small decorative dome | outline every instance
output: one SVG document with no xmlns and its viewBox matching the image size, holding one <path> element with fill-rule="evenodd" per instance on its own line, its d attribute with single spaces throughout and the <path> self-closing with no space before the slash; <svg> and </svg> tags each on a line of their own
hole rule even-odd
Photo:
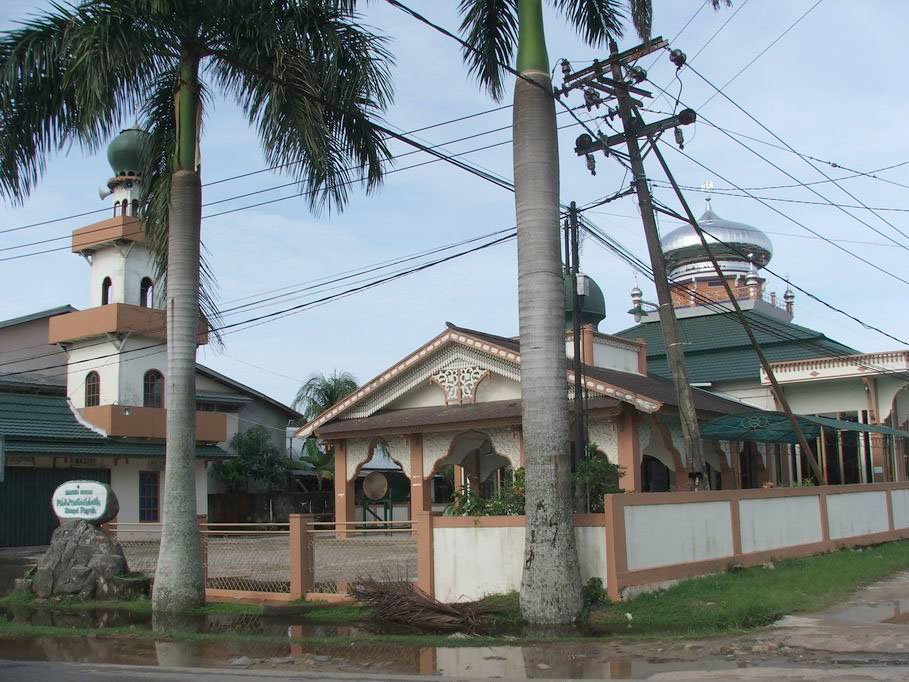
<svg viewBox="0 0 909 682">
<path fill-rule="evenodd" d="M 583 296 L 581 308 L 581 326 L 591 324 L 596 331 L 599 324 L 606 316 L 605 298 L 601 289 L 591 277 L 585 275 L 588 286 L 587 296 Z M 573 308 L 571 275 L 567 273 L 563 276 L 565 297 L 565 327 L 569 330 L 573 328 Z"/>
<path fill-rule="evenodd" d="M 141 175 L 143 164 L 142 158 L 144 147 L 147 143 L 148 133 L 138 128 L 130 128 L 121 131 L 119 135 L 110 142 L 107 151 L 107 158 L 115 176 Z"/>
<path fill-rule="evenodd" d="M 724 274 L 728 276 L 747 275 L 752 272 L 752 264 L 761 269 L 771 261 L 773 251 L 772 242 L 762 231 L 749 225 L 722 219 L 713 212 L 708 200 L 708 207 L 698 221 L 704 232 L 708 243 Z M 661 240 L 661 245 L 666 261 L 669 277 L 674 280 L 682 280 L 698 276 L 715 276 L 715 271 L 697 233 L 691 225 L 684 225 L 667 233 Z"/>
</svg>

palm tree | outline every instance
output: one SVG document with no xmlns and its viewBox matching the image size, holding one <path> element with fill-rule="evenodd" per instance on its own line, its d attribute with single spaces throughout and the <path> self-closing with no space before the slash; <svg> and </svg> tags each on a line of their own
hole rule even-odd
<svg viewBox="0 0 909 682">
<path fill-rule="evenodd" d="M 323 443 L 319 442 L 314 438 L 310 438 L 305 441 L 305 451 L 301 456 L 300 461 L 310 466 L 313 470 L 317 479 L 318 490 L 321 491 L 323 480 L 332 480 L 334 477 L 334 451 L 333 446 L 327 446 Z"/>
<path fill-rule="evenodd" d="M 299 389 L 293 402 L 293 407 L 302 413 L 306 421 L 310 421 L 335 404 L 355 391 L 358 387 L 357 379 L 350 373 L 334 370 L 331 374 L 313 373 Z"/>
<path fill-rule="evenodd" d="M 388 153 L 382 135 L 370 124 L 369 115 L 382 112 L 390 99 L 389 57 L 382 39 L 358 25 L 349 0 L 85 0 L 75 5 L 53 4 L 51 10 L 0 36 L 0 192 L 14 201 L 23 201 L 44 170 L 47 156 L 74 143 L 95 151 L 129 118 L 137 117 L 148 132 L 145 205 L 146 233 L 166 271 L 168 387 L 165 493 L 161 549 L 154 583 L 153 608 L 162 614 L 185 611 L 205 601 L 197 532 L 193 464 L 195 453 L 195 358 L 199 306 L 201 197 L 199 147 L 205 106 L 216 90 L 234 99 L 258 133 L 268 163 L 286 168 L 309 194 L 311 208 L 342 207 L 347 197 L 346 183 L 363 175 L 369 190 L 379 183 Z"/>
<path fill-rule="evenodd" d="M 555 109 L 543 22 L 543 0 L 460 0 L 461 32 L 470 47 L 462 52 L 470 71 L 497 101 L 504 95 L 504 75 L 517 49 L 513 118 L 513 154 L 517 226 L 519 325 L 521 344 L 522 424 L 526 465 L 526 525 L 525 558 L 520 597 L 522 613 L 532 623 L 566 623 L 573 620 L 581 608 L 580 573 L 571 516 L 572 508 L 568 411 L 563 323 L 564 294 L 559 243 L 559 169 Z M 584 41 L 595 48 L 622 34 L 624 11 L 616 0 L 551 0 L 551 4 L 576 28 Z M 650 0 L 627 0 L 636 32 L 643 38 L 649 37 L 652 11 Z M 711 0 L 715 8 L 724 0 Z"/>
</svg>

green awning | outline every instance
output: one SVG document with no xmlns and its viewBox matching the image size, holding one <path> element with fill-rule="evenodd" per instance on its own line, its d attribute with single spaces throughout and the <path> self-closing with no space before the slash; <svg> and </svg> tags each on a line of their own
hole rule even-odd
<svg viewBox="0 0 909 682">
<path fill-rule="evenodd" d="M 798 442 L 789 420 L 785 414 L 771 411 L 752 411 L 744 413 L 725 415 L 700 426 L 701 439 L 743 442 L 787 443 L 794 444 Z M 810 440 L 818 437 L 820 430 L 819 425 L 800 416 L 797 418 L 806 438 Z"/>
<path fill-rule="evenodd" d="M 805 416 L 804 418 L 812 421 L 826 428 L 832 428 L 836 430 L 844 431 L 874 432 L 904 438 L 909 438 L 909 432 L 882 425 L 865 424 L 849 421 L 820 416 Z"/>
<path fill-rule="evenodd" d="M 700 426 L 700 434 L 703 439 L 712 440 L 726 440 L 740 442 L 788 443 L 796 445 L 798 441 L 788 417 L 784 413 L 769 411 L 752 411 L 722 416 Z M 909 438 L 909 432 L 878 425 L 872 425 L 824 417 L 805 415 L 797 415 L 798 423 L 808 441 L 818 438 L 821 427 L 841 431 L 875 432 L 898 437 Z"/>
</svg>

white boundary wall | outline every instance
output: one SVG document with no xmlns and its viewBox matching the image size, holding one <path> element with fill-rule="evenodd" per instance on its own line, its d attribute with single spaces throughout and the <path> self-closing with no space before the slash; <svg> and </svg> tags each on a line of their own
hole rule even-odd
<svg viewBox="0 0 909 682">
<path fill-rule="evenodd" d="M 444 602 L 467 601 L 476 600 L 488 595 L 520 590 L 523 566 L 525 530 L 523 526 L 490 526 L 496 517 L 476 517 L 483 519 L 483 525 L 468 527 L 433 527 L 433 549 L 434 589 L 436 598 Z M 601 526 L 579 526 L 574 529 L 578 546 L 582 581 L 586 583 L 592 577 L 600 578 L 606 585 L 606 545 L 605 528 Z"/>
</svg>

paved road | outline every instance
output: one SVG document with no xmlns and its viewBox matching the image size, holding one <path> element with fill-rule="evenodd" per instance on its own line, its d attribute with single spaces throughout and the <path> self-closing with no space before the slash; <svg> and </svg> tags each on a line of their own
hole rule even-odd
<svg viewBox="0 0 909 682">
<path fill-rule="evenodd" d="M 86 664 L 0 661 L 0 679 L 18 682 L 119 682 L 242 682 L 246 680 L 265 680 L 269 682 L 286 682 L 308 680 L 376 682 L 406 682 L 440 680 L 438 676 L 427 677 L 399 675 L 353 674 L 322 672 L 288 674 L 283 672 L 255 670 L 144 667 Z M 903 681 L 909 679 L 909 666 L 889 666 L 885 667 L 864 667 L 857 669 L 842 669 L 761 667 L 709 672 L 696 671 L 663 672 L 645 679 L 654 682 L 738 681 L 745 682 L 753 680 L 768 682 L 777 680 L 799 682 L 834 680 L 838 682 L 882 682 Z M 468 682 L 477 678 L 445 677 L 446 682 Z"/>
</svg>

